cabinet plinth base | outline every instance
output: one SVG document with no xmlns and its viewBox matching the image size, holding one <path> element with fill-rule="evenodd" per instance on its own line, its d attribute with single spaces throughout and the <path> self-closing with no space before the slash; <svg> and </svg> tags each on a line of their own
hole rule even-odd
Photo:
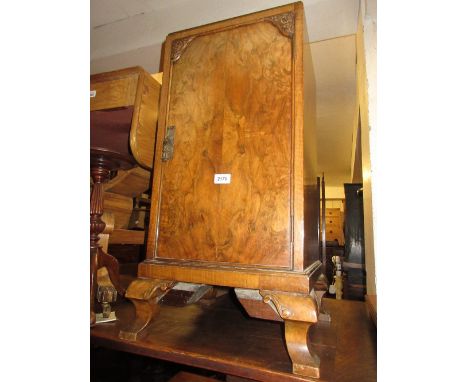
<svg viewBox="0 0 468 382">
<path fill-rule="evenodd" d="M 266 269 L 228 266 L 223 266 L 219 264 L 207 264 L 183 262 L 177 262 L 161 260 L 148 260 L 139 264 L 138 273 L 139 277 L 209 285 L 216 286 L 261 290 L 276 290 L 294 293 L 309 294 L 315 282 L 320 275 L 321 261 L 316 261 L 303 271 L 275 270 Z"/>
</svg>

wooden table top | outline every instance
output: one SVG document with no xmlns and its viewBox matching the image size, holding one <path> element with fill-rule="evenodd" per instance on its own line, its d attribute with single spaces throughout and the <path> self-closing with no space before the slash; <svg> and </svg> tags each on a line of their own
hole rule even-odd
<svg viewBox="0 0 468 382">
<path fill-rule="evenodd" d="M 147 329 L 144 338 L 135 342 L 124 341 L 118 338 L 120 322 L 100 324 L 91 329 L 91 339 L 94 344 L 164 360 L 211 370 L 222 373 L 265 382 L 278 381 L 310 381 L 311 379 L 291 374 L 292 367 L 283 337 L 283 323 L 248 318 L 240 306 L 229 294 L 213 300 L 202 300 L 196 304 L 180 308 L 167 306 L 163 306 L 158 317 Z M 320 323 L 311 333 L 311 341 L 321 359 L 321 381 L 354 382 L 365 382 L 376 381 L 377 352 L 376 347 L 376 329 L 369 317 L 364 302 L 341 300 L 324 299 L 324 307 L 332 316 L 332 324 Z M 116 306 L 116 314 L 121 323 L 125 323 L 132 319 L 134 313 L 132 304 L 126 302 Z"/>
</svg>

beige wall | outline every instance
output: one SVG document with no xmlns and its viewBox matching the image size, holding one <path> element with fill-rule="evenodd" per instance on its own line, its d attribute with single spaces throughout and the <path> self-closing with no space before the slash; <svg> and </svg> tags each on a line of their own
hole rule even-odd
<svg viewBox="0 0 468 382">
<path fill-rule="evenodd" d="M 177 31 L 242 15 L 293 2 L 289 0 L 205 0 L 131 1 L 117 0 L 107 1 L 91 1 L 91 74 L 136 65 L 140 65 L 150 72 L 160 71 L 159 64 L 162 44 L 168 34 Z M 303 0 L 308 26 L 309 41 L 319 41 L 354 34 L 356 29 L 356 18 L 359 0 Z"/>
<path fill-rule="evenodd" d="M 373 150 L 372 139 L 372 135 L 376 127 L 376 32 L 377 28 L 376 19 L 376 0 L 361 0 L 357 34 L 356 35 L 357 59 L 357 71 L 358 115 L 360 115 L 362 167 L 364 214 L 365 254 L 367 280 L 367 294 L 377 294 L 377 284 L 375 263 L 374 242 L 374 217 L 377 211 L 373 211 L 372 202 L 372 169 L 371 167 Z"/>
<path fill-rule="evenodd" d="M 90 73 L 93 74 L 135 66 L 140 66 L 151 73 L 160 72 L 160 60 L 162 44 L 154 44 L 154 45 L 143 47 L 120 53 L 95 59 L 90 62 Z"/>
<path fill-rule="evenodd" d="M 310 48 L 310 44 L 306 43 L 303 46 L 304 83 L 304 131 L 303 135 L 304 143 L 304 183 L 307 185 L 315 185 L 317 176 L 317 149 L 316 104 L 316 89 L 314 69 Z M 308 40 L 307 31 L 306 27 L 304 31 L 305 35 L 303 39 Z"/>
<path fill-rule="evenodd" d="M 344 191 L 344 186 L 342 185 L 340 186 L 326 186 L 325 189 L 325 195 L 326 199 L 343 199 L 345 198 Z"/>
<path fill-rule="evenodd" d="M 343 213 L 344 211 L 344 205 L 345 199 L 327 199 L 325 208 L 339 208 Z"/>
</svg>

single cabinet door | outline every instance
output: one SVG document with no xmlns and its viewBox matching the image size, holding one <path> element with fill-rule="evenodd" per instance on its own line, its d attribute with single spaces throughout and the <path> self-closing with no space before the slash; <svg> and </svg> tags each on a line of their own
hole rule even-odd
<svg viewBox="0 0 468 382">
<path fill-rule="evenodd" d="M 162 160 L 159 190 L 159 215 L 156 242 L 156 256 L 160 258 L 282 268 L 290 268 L 292 263 L 291 195 L 293 88 L 293 38 L 271 17 L 247 23 L 197 33 L 195 28 L 192 35 L 172 41 L 170 66 L 163 71 L 171 76 L 166 103 L 165 132 L 173 134 L 173 158 Z M 294 13 L 281 16 L 288 18 L 294 18 Z"/>
</svg>

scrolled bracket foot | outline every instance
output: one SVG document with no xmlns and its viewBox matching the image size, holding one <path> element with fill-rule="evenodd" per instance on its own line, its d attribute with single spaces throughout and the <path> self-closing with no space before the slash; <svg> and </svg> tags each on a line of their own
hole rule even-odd
<svg viewBox="0 0 468 382">
<path fill-rule="evenodd" d="M 125 297 L 131 300 L 135 308 L 136 315 L 134 321 L 129 325 L 121 329 L 119 333 L 119 338 L 130 341 L 135 341 L 142 336 L 144 330 L 157 315 L 160 309 L 159 302 L 164 296 L 175 284 L 175 282 L 155 279 L 137 279 L 132 282 L 127 289 Z"/>
<path fill-rule="evenodd" d="M 310 346 L 309 337 L 309 331 L 312 325 L 317 324 L 319 311 L 317 302 L 314 294 L 309 295 L 279 292 L 275 291 L 265 291 L 261 290 L 260 293 L 263 297 L 263 301 L 273 307 L 281 318 L 285 321 L 285 338 L 288 352 L 292 362 L 293 373 L 299 375 L 315 378 L 320 378 L 320 358 Z"/>
<path fill-rule="evenodd" d="M 312 324 L 307 322 L 285 320 L 285 336 L 288 352 L 293 364 L 293 373 L 295 374 L 318 378 L 320 377 L 320 359 L 316 353 L 308 346 L 308 334 Z"/>
</svg>

